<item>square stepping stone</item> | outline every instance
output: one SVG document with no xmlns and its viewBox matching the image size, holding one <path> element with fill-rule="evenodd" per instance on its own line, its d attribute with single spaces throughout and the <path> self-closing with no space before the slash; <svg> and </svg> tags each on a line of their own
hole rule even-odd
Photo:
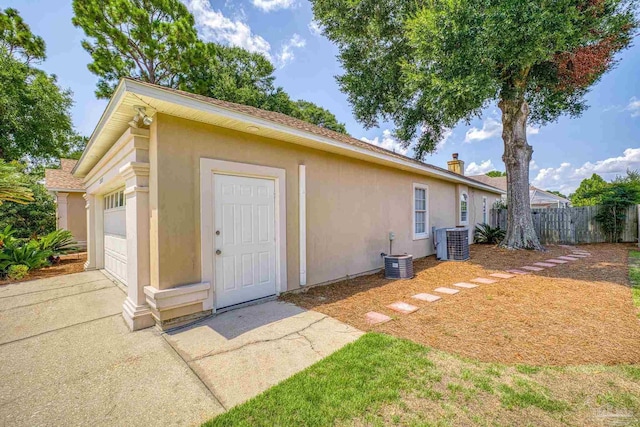
<svg viewBox="0 0 640 427">
<path fill-rule="evenodd" d="M 532 266 L 522 266 L 521 269 L 531 271 L 542 271 L 545 269 L 543 268 Z"/>
<path fill-rule="evenodd" d="M 444 287 L 440 287 L 433 290 L 436 292 L 437 292 L 449 295 L 453 295 L 459 293 L 459 290 Z"/>
<path fill-rule="evenodd" d="M 557 266 L 557 264 L 545 262 L 536 262 L 538 263 L 533 263 L 534 266 L 541 267 L 553 267 Z"/>
<path fill-rule="evenodd" d="M 550 260 L 546 260 L 545 262 L 557 264 L 565 264 L 569 262 L 565 260 L 555 259 L 548 259 Z"/>
<path fill-rule="evenodd" d="M 418 307 L 412 305 L 404 302 L 399 301 L 401 302 L 396 302 L 389 305 L 386 307 L 388 308 L 401 313 L 405 314 L 409 314 L 414 312 L 418 310 Z"/>
<path fill-rule="evenodd" d="M 576 261 L 580 258 L 576 258 L 568 256 L 559 256 L 558 259 L 569 261 Z"/>
<path fill-rule="evenodd" d="M 510 273 L 518 275 L 525 275 L 530 274 L 529 272 L 517 269 L 511 269 L 506 271 L 509 273 Z"/>
<path fill-rule="evenodd" d="M 434 302 L 440 300 L 441 298 L 442 297 L 426 293 L 421 293 L 413 296 L 412 297 L 412 298 L 423 301 L 430 302 Z"/>
<path fill-rule="evenodd" d="M 494 277 L 502 279 L 509 279 L 515 277 L 515 275 L 514 274 L 500 273 L 493 273 L 489 275 L 492 277 Z"/>
<path fill-rule="evenodd" d="M 458 283 L 456 283 L 452 286 L 454 286 L 462 288 L 470 289 L 478 287 L 478 285 L 462 282 Z"/>
<path fill-rule="evenodd" d="M 369 325 L 373 325 L 385 323 L 392 320 L 392 318 L 388 316 L 381 313 L 375 312 L 369 312 L 365 314 L 365 320 Z"/>
<path fill-rule="evenodd" d="M 480 284 L 492 284 L 497 283 L 497 281 L 492 279 L 482 278 L 479 277 L 479 278 L 472 279 L 471 282 L 479 283 Z"/>
</svg>

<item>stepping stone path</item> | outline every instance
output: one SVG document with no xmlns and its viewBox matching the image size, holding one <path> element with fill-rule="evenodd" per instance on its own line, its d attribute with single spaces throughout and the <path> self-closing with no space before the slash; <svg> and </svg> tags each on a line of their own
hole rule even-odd
<svg viewBox="0 0 640 427">
<path fill-rule="evenodd" d="M 572 256 L 570 257 L 585 258 L 589 256 L 590 255 L 580 254 L 575 253 L 569 256 Z"/>
<path fill-rule="evenodd" d="M 546 260 L 546 262 L 558 264 L 564 264 L 568 263 L 568 261 L 557 259 L 548 259 L 550 260 Z"/>
<path fill-rule="evenodd" d="M 440 300 L 441 298 L 442 297 L 426 293 L 421 293 L 413 296 L 411 297 L 413 298 L 422 301 L 430 302 L 434 302 Z"/>
<path fill-rule="evenodd" d="M 515 277 L 515 274 L 497 273 L 493 273 L 489 275 L 492 277 L 494 277 L 502 279 L 509 279 Z M 525 274 L 527 273 L 523 272 L 521 273 Z"/>
<path fill-rule="evenodd" d="M 507 270 L 508 273 L 510 273 L 518 275 L 525 275 L 530 274 L 529 272 L 517 269 L 510 269 L 512 270 Z"/>
<path fill-rule="evenodd" d="M 471 282 L 479 283 L 480 284 L 492 284 L 497 283 L 497 281 L 492 279 L 482 278 L 479 277 L 479 278 L 472 279 Z"/>
<path fill-rule="evenodd" d="M 414 312 L 418 310 L 418 307 L 412 305 L 404 302 L 399 301 L 401 302 L 396 302 L 391 304 L 386 307 L 392 310 L 405 314 L 409 314 Z"/>
<path fill-rule="evenodd" d="M 369 325 L 373 325 L 385 323 L 392 320 L 392 318 L 381 313 L 375 312 L 369 312 L 365 314 L 365 320 Z"/>
<path fill-rule="evenodd" d="M 576 258 L 568 256 L 558 256 L 560 257 L 556 257 L 561 260 L 572 261 L 576 261 L 579 259 L 577 258 Z"/>
<path fill-rule="evenodd" d="M 453 295 L 459 293 L 459 290 L 443 287 L 438 287 L 433 291 L 449 295 Z"/>
<path fill-rule="evenodd" d="M 542 271 L 545 269 L 543 268 L 532 266 L 522 266 L 521 269 L 531 271 Z"/>
<path fill-rule="evenodd" d="M 469 283 L 462 282 L 460 283 L 456 283 L 452 286 L 454 286 L 462 288 L 470 289 L 478 287 L 478 285 L 471 284 Z"/>
<path fill-rule="evenodd" d="M 554 267 L 558 265 L 556 264 L 546 262 L 538 262 L 533 264 L 533 265 L 539 267 Z"/>
</svg>

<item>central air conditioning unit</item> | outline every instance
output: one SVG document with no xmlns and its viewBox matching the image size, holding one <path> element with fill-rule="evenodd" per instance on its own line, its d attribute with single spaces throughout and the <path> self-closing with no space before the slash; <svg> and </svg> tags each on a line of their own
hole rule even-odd
<svg viewBox="0 0 640 427">
<path fill-rule="evenodd" d="M 470 258 L 469 243 L 469 228 L 451 228 L 446 230 L 446 237 L 447 259 L 457 261 L 465 261 Z"/>
</svg>

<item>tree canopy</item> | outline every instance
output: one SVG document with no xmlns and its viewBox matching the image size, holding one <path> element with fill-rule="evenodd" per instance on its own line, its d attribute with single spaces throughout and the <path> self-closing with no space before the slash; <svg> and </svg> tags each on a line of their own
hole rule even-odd
<svg viewBox="0 0 640 427">
<path fill-rule="evenodd" d="M 26 204 L 34 200 L 32 192 L 25 181 L 24 176 L 19 169 L 17 164 L 6 163 L 2 160 L 0 160 L 0 206 L 5 202 L 12 202 L 22 204 Z"/>
<path fill-rule="evenodd" d="M 368 127 L 376 126 L 381 119 L 395 122 L 395 136 L 406 147 L 415 142 L 414 153 L 420 159 L 432 152 L 448 130 L 460 122 L 479 117 L 487 106 L 497 103 L 502 113 L 504 152 L 503 158 L 509 178 L 507 196 L 509 209 L 507 234 L 502 245 L 509 248 L 543 249 L 534 231 L 529 202 L 529 164 L 533 150 L 527 142 L 526 131 L 527 121 L 543 124 L 564 115 L 577 116 L 586 108 L 584 97 L 590 86 L 615 64 L 615 54 L 629 45 L 637 25 L 634 0 L 482 0 L 417 2 L 412 0 L 312 0 L 315 21 L 320 23 L 326 36 L 337 44 L 344 73 L 337 78 L 341 88 L 348 96 L 358 120 Z"/>
<path fill-rule="evenodd" d="M 59 156 L 68 150 L 70 139 L 74 137 L 70 113 L 72 102 L 71 92 L 58 86 L 56 77 L 34 67 L 32 63 L 45 58 L 45 45 L 41 38 L 32 34 L 27 24 L 23 22 L 18 13 L 11 8 L 0 12 L 0 159 L 9 160 L 18 160 L 28 156 L 31 160 L 50 159 Z"/>
<path fill-rule="evenodd" d="M 594 173 L 590 178 L 583 179 L 576 190 L 570 197 L 572 205 L 577 207 L 584 206 L 592 206 L 601 204 L 602 200 L 602 191 L 607 187 L 608 183 L 599 175 Z"/>
<path fill-rule="evenodd" d="M 484 175 L 491 177 L 506 177 L 506 172 L 502 171 L 495 170 L 493 171 L 488 172 Z"/>
<path fill-rule="evenodd" d="M 88 38 L 83 41 L 83 46 L 90 54 L 93 61 L 89 66 L 90 71 L 100 77 L 96 92 L 98 98 L 109 98 L 121 77 L 131 77 L 159 85 L 185 90 L 197 94 L 286 114 L 346 134 L 346 129 L 329 111 L 307 101 L 293 101 L 283 89 L 274 85 L 274 66 L 265 56 L 237 47 L 231 47 L 203 41 L 198 39 L 193 17 L 181 1 L 175 0 L 73 0 L 74 15 L 73 24 L 83 29 Z"/>
</svg>

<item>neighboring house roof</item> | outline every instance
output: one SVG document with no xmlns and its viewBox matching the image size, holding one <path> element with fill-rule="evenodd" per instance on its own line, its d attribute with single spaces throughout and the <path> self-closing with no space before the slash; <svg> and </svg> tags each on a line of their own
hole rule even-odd
<svg viewBox="0 0 640 427">
<path fill-rule="evenodd" d="M 530 184 L 530 194 L 531 204 L 552 204 L 560 202 L 561 203 L 569 204 L 570 200 L 541 189 Z M 470 177 L 476 180 L 503 190 L 507 190 L 507 177 L 492 177 L 485 175 L 475 175 Z"/>
<path fill-rule="evenodd" d="M 60 169 L 45 169 L 45 187 L 51 191 L 60 191 L 79 192 L 84 190 L 82 179 L 76 177 L 72 175 L 72 169 L 77 165 L 77 160 L 67 159 L 60 159 Z"/>
<path fill-rule="evenodd" d="M 279 113 L 219 100 L 178 90 L 151 84 L 128 78 L 124 78 L 120 81 L 106 109 L 96 127 L 78 164 L 73 171 L 76 176 L 86 176 L 103 155 L 128 128 L 128 123 L 135 113 L 133 106 L 138 105 L 144 106 L 151 117 L 157 112 L 223 127 L 256 134 L 365 160 L 387 165 L 401 169 L 415 171 L 419 169 L 421 173 L 460 183 L 498 193 L 503 191 L 486 184 L 439 167 L 431 165 L 337 132 Z"/>
</svg>

